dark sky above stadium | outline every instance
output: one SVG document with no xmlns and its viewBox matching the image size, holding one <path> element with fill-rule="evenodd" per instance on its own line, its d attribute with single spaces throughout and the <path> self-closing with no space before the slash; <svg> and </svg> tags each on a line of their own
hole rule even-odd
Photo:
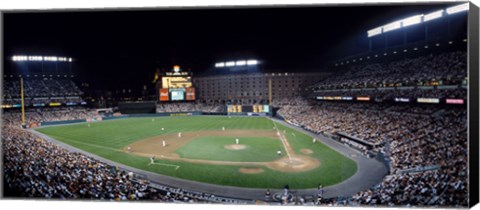
<svg viewBox="0 0 480 210">
<path fill-rule="evenodd" d="M 102 11 L 94 10 L 82 11 L 28 12 L 7 13 L 4 17 L 4 50 L 6 58 L 15 54 L 54 55 L 74 57 L 73 67 L 77 75 L 93 82 L 95 87 L 108 89 L 131 88 L 138 89 L 152 80 L 154 70 L 158 67 L 168 69 L 177 64 L 194 72 L 201 72 L 213 67 L 214 63 L 218 61 L 248 58 L 257 58 L 263 62 L 261 67 L 266 70 L 285 69 L 315 69 L 332 60 L 344 56 L 366 51 L 369 47 L 365 31 L 389 22 L 420 13 L 427 13 L 456 4 L 441 4 L 345 6 L 340 7 L 328 6 L 316 7 L 312 6 L 221 8 L 124 10 Z"/>
</svg>

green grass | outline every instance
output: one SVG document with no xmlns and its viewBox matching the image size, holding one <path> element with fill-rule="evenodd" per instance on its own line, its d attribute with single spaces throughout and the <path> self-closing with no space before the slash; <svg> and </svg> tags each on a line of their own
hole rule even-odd
<svg viewBox="0 0 480 210">
<path fill-rule="evenodd" d="M 281 125 L 277 123 L 278 129 L 286 131 L 286 136 L 290 144 L 299 155 L 302 148 L 311 149 L 314 153 L 309 156 L 319 159 L 321 163 L 320 167 L 309 171 L 298 173 L 282 173 L 265 167 L 263 173 L 257 174 L 243 174 L 238 172 L 239 166 L 229 166 L 189 163 L 164 160 L 155 160 L 159 163 L 172 164 L 180 166 L 177 171 L 174 167 L 159 165 L 148 165 L 150 159 L 121 152 L 122 148 L 136 141 L 163 134 L 207 130 L 220 130 L 224 125 L 226 129 L 271 130 L 274 124 L 270 119 L 258 117 L 225 117 L 195 116 L 192 117 L 130 118 L 91 123 L 89 128 L 87 123 L 39 128 L 37 130 L 56 139 L 81 149 L 122 164 L 174 177 L 210 183 L 235 186 L 261 188 L 276 188 L 280 189 L 286 184 L 295 189 L 315 188 L 320 183 L 326 186 L 341 182 L 354 174 L 357 169 L 355 162 L 324 145 L 318 142 L 313 145 L 312 137 Z M 214 150 L 220 150 L 217 144 L 225 144 L 218 142 L 212 142 L 208 139 L 199 138 L 186 145 L 178 150 L 184 157 L 214 160 L 226 158 L 222 160 L 240 161 L 269 159 L 271 151 L 277 151 L 279 142 L 270 144 L 263 144 L 259 142 L 271 140 L 267 138 L 260 138 L 258 142 L 242 139 L 242 144 L 247 144 L 251 147 L 239 154 L 231 153 L 227 155 L 225 151 L 219 153 Z M 265 147 L 261 149 L 251 148 L 258 146 Z M 203 145 L 204 141 L 208 141 L 208 146 Z M 252 153 L 246 153 L 247 150 L 256 151 Z M 161 130 L 162 126 L 165 130 Z"/>
<path fill-rule="evenodd" d="M 225 145 L 235 144 L 235 137 L 223 136 L 207 136 L 194 139 L 190 142 L 182 147 L 176 150 L 176 153 L 185 158 L 224 161 L 247 162 L 269 162 L 278 159 L 277 150 L 281 150 L 283 155 L 285 153 L 282 144 L 278 139 L 271 138 L 245 137 L 239 138 L 241 144 L 246 146 L 246 148 L 242 150 L 230 150 L 224 149 Z"/>
</svg>

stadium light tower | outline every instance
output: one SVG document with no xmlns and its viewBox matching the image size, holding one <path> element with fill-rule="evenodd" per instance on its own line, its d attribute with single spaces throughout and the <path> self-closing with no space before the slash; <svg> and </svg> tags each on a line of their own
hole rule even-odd
<svg viewBox="0 0 480 210">
<path fill-rule="evenodd" d="M 367 32 L 367 36 L 370 37 L 381 34 L 382 32 L 382 27 L 378 27 L 373 29 L 372 29 L 368 31 Z"/>
<path fill-rule="evenodd" d="M 396 21 L 385 25 L 381 28 L 383 28 L 383 33 L 387 32 L 401 28 L 401 21 Z"/>
<path fill-rule="evenodd" d="M 404 27 L 412 25 L 421 23 L 422 21 L 423 14 L 419 15 L 417 15 L 407 18 L 403 19 L 402 22 L 402 27 Z"/>
<path fill-rule="evenodd" d="M 60 62 L 72 62 L 72 58 L 70 57 L 49 56 L 45 56 L 31 55 L 29 56 L 25 55 L 13 55 L 12 57 L 12 61 L 16 62 L 33 61 L 41 61 Z"/>
<path fill-rule="evenodd" d="M 238 60 L 240 61 L 236 61 L 235 65 L 238 66 L 244 66 L 248 63 L 244 60 Z"/>
<path fill-rule="evenodd" d="M 42 73 L 44 70 L 44 64 L 47 63 L 54 63 L 56 68 L 58 68 L 58 64 L 61 63 L 69 63 L 69 64 L 68 68 L 71 73 L 71 63 L 73 62 L 73 58 L 72 57 L 58 56 L 51 56 L 31 55 L 13 55 L 12 57 L 11 55 L 11 60 L 16 63 L 36 63 L 40 62 L 42 65 Z"/>
<path fill-rule="evenodd" d="M 260 64 L 260 62 L 258 60 L 254 59 L 250 59 L 246 60 L 241 60 L 233 61 L 219 62 L 215 63 L 215 68 L 233 67 L 239 66 L 237 67 L 250 66 L 255 66 Z"/>
<path fill-rule="evenodd" d="M 464 3 L 444 9 L 436 11 L 426 14 L 421 14 L 405 18 L 404 19 L 395 21 L 376 28 L 367 31 L 367 36 L 369 39 L 369 50 L 372 51 L 372 42 L 371 37 L 380 35 L 385 34 L 385 47 L 388 47 L 387 36 L 386 32 L 388 32 L 399 29 L 405 28 L 405 27 L 417 24 L 425 23 L 446 16 L 470 10 L 469 9 L 469 3 Z M 428 24 L 425 24 L 425 39 L 428 39 Z M 404 43 L 406 43 L 406 34 L 404 31 Z M 447 32 L 450 33 L 450 26 L 448 26 Z M 450 19 L 447 20 L 450 21 Z"/>
<path fill-rule="evenodd" d="M 447 8 L 446 11 L 446 13 L 450 15 L 456 13 L 457 13 L 468 10 L 469 8 L 469 3 L 465 3 L 463 4 Z"/>
<path fill-rule="evenodd" d="M 258 61 L 256 60 L 247 60 L 247 65 L 257 65 L 258 63 Z"/>
<path fill-rule="evenodd" d="M 444 10 L 443 9 L 438 11 L 437 11 L 424 15 L 423 21 L 425 22 L 436 19 L 443 17 Z"/>
<path fill-rule="evenodd" d="M 229 62 L 225 62 L 225 66 L 227 67 L 231 67 L 235 66 L 235 62 L 233 61 L 227 61 Z"/>
</svg>

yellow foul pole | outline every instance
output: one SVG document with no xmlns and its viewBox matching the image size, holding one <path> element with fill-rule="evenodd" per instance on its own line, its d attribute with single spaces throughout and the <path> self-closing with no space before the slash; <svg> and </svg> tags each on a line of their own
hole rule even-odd
<svg viewBox="0 0 480 210">
<path fill-rule="evenodd" d="M 270 78 L 268 82 L 268 87 L 269 101 L 269 105 L 271 105 L 272 101 L 272 81 Z"/>
<path fill-rule="evenodd" d="M 21 79 L 21 106 L 22 114 L 21 112 L 22 116 L 22 127 L 26 128 L 25 127 L 25 116 L 24 95 L 24 91 L 23 78 L 19 78 Z"/>
</svg>

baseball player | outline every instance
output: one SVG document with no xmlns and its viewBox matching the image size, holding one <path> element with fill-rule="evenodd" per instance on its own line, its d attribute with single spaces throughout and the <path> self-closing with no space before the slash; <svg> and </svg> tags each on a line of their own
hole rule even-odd
<svg viewBox="0 0 480 210">
<path fill-rule="evenodd" d="M 150 159 L 150 164 L 154 164 L 155 156 L 152 156 Z"/>
</svg>

